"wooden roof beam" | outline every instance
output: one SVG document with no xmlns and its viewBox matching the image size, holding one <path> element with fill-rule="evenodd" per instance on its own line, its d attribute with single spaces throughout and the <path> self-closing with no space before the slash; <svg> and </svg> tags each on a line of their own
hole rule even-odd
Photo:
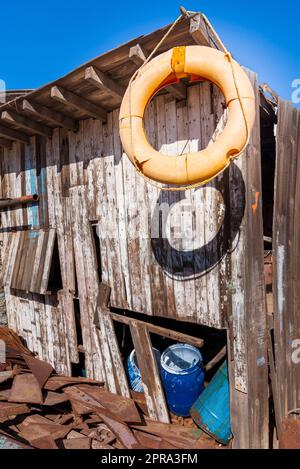
<svg viewBox="0 0 300 469">
<path fill-rule="evenodd" d="M 14 129 L 6 127 L 6 126 L 0 124 L 0 136 L 1 136 L 7 139 L 15 141 L 19 141 L 23 143 L 29 144 L 30 142 L 30 137 L 24 133 Z"/>
<path fill-rule="evenodd" d="M 80 96 L 79 96 L 72 92 L 64 89 L 58 86 L 53 86 L 51 89 L 51 97 L 52 99 L 61 103 L 65 105 L 68 105 L 92 117 L 100 120 L 106 123 L 107 119 L 107 113 L 104 109 Z"/>
<path fill-rule="evenodd" d="M 48 137 L 52 137 L 52 129 L 45 125 L 32 120 L 24 116 L 20 115 L 13 111 L 9 110 L 10 111 L 3 111 L 1 115 L 1 119 L 9 124 L 17 125 L 25 129 L 44 136 Z"/>
<path fill-rule="evenodd" d="M 37 117 L 42 118 L 57 126 L 65 128 L 70 130 L 77 131 L 78 127 L 78 123 L 73 119 L 57 111 L 50 109 L 31 100 L 24 99 L 22 103 L 22 110 L 28 114 Z"/>
<path fill-rule="evenodd" d="M 143 50 L 139 44 L 137 44 L 137 45 L 130 48 L 129 55 L 129 59 L 133 62 L 139 67 L 143 64 L 147 57 L 146 53 Z M 187 94 L 186 87 L 182 82 L 173 85 L 169 85 L 165 87 L 166 91 L 177 99 L 181 99 L 179 100 L 186 99 Z"/>
<path fill-rule="evenodd" d="M 95 67 L 90 66 L 85 69 L 85 80 L 92 84 L 92 85 L 117 97 L 117 98 L 122 99 L 123 95 L 125 94 L 126 88 L 110 78 L 105 74 Z"/>
<path fill-rule="evenodd" d="M 143 50 L 139 44 L 137 44 L 137 45 L 130 48 L 129 53 L 129 59 L 137 65 L 137 67 L 139 67 L 143 64 L 147 57 L 147 55 Z"/>
<path fill-rule="evenodd" d="M 179 82 L 173 85 L 169 85 L 164 88 L 165 90 L 175 98 L 179 100 L 185 100 L 187 97 L 187 89 L 185 85 L 181 82 L 179 80 Z"/>
<path fill-rule="evenodd" d="M 4 147 L 10 150 L 12 147 L 12 141 L 5 138 L 0 138 L 0 146 Z"/>
<path fill-rule="evenodd" d="M 208 33 L 210 29 L 202 14 L 200 13 L 191 17 L 190 24 L 190 34 L 193 38 L 196 44 L 200 45 L 205 46 L 213 47 L 218 49 L 222 49 L 222 47 L 217 38 L 218 37 L 213 37 L 213 31 L 211 30 L 212 35 Z"/>
</svg>

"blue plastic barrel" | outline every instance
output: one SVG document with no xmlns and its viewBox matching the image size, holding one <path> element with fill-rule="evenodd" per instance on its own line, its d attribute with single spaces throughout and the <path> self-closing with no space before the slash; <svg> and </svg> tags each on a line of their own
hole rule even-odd
<svg viewBox="0 0 300 469">
<path fill-rule="evenodd" d="M 126 363 L 127 373 L 129 381 L 130 387 L 133 390 L 139 392 L 144 392 L 143 385 L 141 378 L 141 376 L 136 357 L 135 349 L 134 348 L 128 357 Z M 160 367 L 160 359 L 161 355 L 159 351 L 153 347 L 153 351 L 155 355 L 158 367 L 159 369 Z"/>
<path fill-rule="evenodd" d="M 198 349 L 188 344 L 176 344 L 167 348 L 163 353 L 161 357 L 161 376 L 167 402 L 169 408 L 174 414 L 185 417 L 189 416 L 189 412 L 192 406 L 204 389 L 204 373 L 202 356 Z"/>
<path fill-rule="evenodd" d="M 227 444 L 231 437 L 230 420 L 230 403 L 229 392 L 228 369 L 226 360 L 219 369 L 207 387 L 193 406 L 190 413 L 193 419 L 198 426 L 219 442 L 223 444 Z"/>
</svg>

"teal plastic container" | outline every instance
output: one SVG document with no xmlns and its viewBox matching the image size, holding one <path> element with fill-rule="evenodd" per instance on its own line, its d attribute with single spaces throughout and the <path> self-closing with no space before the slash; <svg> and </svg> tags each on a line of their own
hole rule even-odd
<svg viewBox="0 0 300 469">
<path fill-rule="evenodd" d="M 190 413 L 192 418 L 198 426 L 213 437 L 214 439 L 223 444 L 227 444 L 232 437 L 230 425 L 230 406 L 229 387 L 227 362 L 225 361 L 219 369 L 209 384 L 197 400 L 191 409 Z"/>
</svg>

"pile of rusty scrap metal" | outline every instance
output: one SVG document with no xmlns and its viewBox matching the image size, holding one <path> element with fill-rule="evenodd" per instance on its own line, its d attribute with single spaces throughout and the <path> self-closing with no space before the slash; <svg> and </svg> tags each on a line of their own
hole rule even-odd
<svg viewBox="0 0 300 469">
<path fill-rule="evenodd" d="M 57 375 L 51 365 L 35 358 L 14 332 L 4 327 L 0 327 L 0 338 L 6 346 L 6 363 L 0 363 L 0 448 L 79 449 L 133 449 L 137 448 L 156 449 L 175 449 L 220 448 L 218 444 L 194 425 L 191 419 L 175 419 L 171 425 L 151 420 L 147 414 L 147 408 L 143 394 L 132 392 L 132 398 L 127 398 L 108 392 L 103 383 L 84 378 L 65 377 Z"/>
</svg>

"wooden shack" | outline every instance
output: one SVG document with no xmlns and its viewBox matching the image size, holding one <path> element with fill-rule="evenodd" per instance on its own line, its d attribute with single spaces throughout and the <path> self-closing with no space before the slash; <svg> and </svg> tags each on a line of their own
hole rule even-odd
<svg viewBox="0 0 300 469">
<path fill-rule="evenodd" d="M 6 103 L 0 107 L 1 199 L 15 198 L 28 194 L 38 194 L 39 202 L 1 210 L 1 278 L 5 294 L 9 326 L 25 339 L 29 348 L 40 357 L 51 362 L 60 373 L 71 374 L 81 366 L 89 377 L 105 380 L 110 390 L 129 396 L 129 390 L 120 350 L 119 336 L 115 329 L 121 324 L 129 326 L 133 344 L 137 352 L 143 380 L 147 385 L 146 395 L 150 416 L 168 422 L 168 415 L 151 345 L 151 334 L 156 333 L 172 338 L 197 344 L 201 342 L 201 329 L 221 330 L 226 338 L 230 373 L 231 419 L 234 448 L 265 448 L 269 446 L 269 397 L 267 343 L 268 332 L 265 299 L 261 167 L 261 114 L 266 113 L 265 121 L 274 123 L 260 104 L 262 98 L 255 73 L 248 70 L 257 98 L 257 116 L 250 143 L 245 153 L 217 178 L 205 186 L 187 191 L 167 192 L 141 178 L 122 151 L 118 127 L 119 107 L 129 79 L 167 31 L 167 26 L 148 35 L 139 37 L 90 61 L 56 81 Z M 214 85 L 204 82 L 193 84 L 182 82 L 165 88 L 148 106 L 145 125 L 151 143 L 164 153 L 173 154 L 205 147 L 223 127 L 226 117 L 223 97 Z M 179 45 L 199 44 L 220 49 L 218 41 L 200 13 L 180 21 L 157 53 Z"/>
</svg>

